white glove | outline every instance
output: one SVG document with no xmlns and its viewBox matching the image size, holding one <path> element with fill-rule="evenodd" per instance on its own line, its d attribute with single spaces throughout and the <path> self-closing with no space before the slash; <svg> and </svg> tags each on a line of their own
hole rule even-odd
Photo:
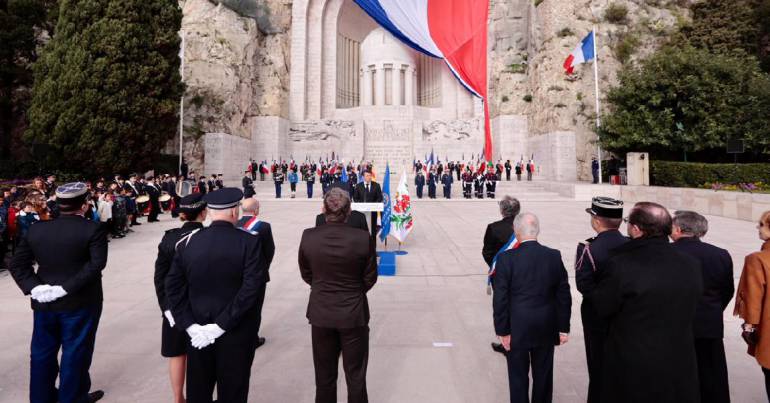
<svg viewBox="0 0 770 403">
<path fill-rule="evenodd" d="M 223 335 L 225 332 L 224 330 L 220 328 L 217 324 L 208 324 L 202 327 L 202 329 L 212 341 Z"/>
<path fill-rule="evenodd" d="M 44 294 L 40 297 L 39 301 L 45 303 L 52 302 L 67 295 L 67 292 L 60 286 L 51 286 L 49 290 Z"/>
<path fill-rule="evenodd" d="M 198 349 L 201 349 L 206 347 L 214 342 L 214 340 L 209 338 L 207 334 L 203 329 L 203 326 L 197 325 L 199 324 L 194 324 L 187 328 L 186 331 L 191 338 L 191 342 L 192 346 Z"/>
<path fill-rule="evenodd" d="M 175 326 L 175 322 L 172 314 L 170 310 L 167 310 L 163 312 L 163 313 L 165 317 L 168 321 L 170 326 L 173 327 Z"/>
<path fill-rule="evenodd" d="M 51 288 L 51 286 L 47 284 L 42 284 L 44 285 L 39 285 L 33 288 L 30 293 L 32 299 L 33 299 L 39 302 L 43 302 L 39 299 L 44 295 L 48 293 L 48 292 Z"/>
</svg>

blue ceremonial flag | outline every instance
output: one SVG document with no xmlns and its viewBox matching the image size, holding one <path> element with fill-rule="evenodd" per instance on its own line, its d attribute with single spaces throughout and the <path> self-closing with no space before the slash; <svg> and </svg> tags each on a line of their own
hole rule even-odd
<svg viewBox="0 0 770 403">
<path fill-rule="evenodd" d="M 343 183 L 347 184 L 349 180 L 347 172 L 347 169 L 343 166 L 342 170 L 341 181 Z"/>
<path fill-rule="evenodd" d="M 390 175 L 389 164 L 386 163 L 386 169 L 383 181 L 383 210 L 381 218 L 381 229 L 379 235 L 381 242 L 384 242 L 390 232 L 391 224 L 391 206 L 390 183 Z"/>
</svg>

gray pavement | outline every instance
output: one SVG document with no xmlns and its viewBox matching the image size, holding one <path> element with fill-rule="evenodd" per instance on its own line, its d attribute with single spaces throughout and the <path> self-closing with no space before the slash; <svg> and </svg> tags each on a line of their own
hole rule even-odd
<svg viewBox="0 0 770 403">
<path fill-rule="evenodd" d="M 381 277 L 369 296 L 372 313 L 368 389 L 371 403 L 454 402 L 506 402 L 508 397 L 505 357 L 490 350 L 489 343 L 494 337 L 491 313 L 491 298 L 485 293 L 485 265 L 480 254 L 485 224 L 498 219 L 497 206 L 493 201 L 470 202 L 414 201 L 415 229 L 401 249 L 409 253 L 397 258 L 397 277 Z M 131 236 L 110 242 L 109 262 L 104 274 L 105 302 L 91 373 L 94 387 L 106 390 L 106 403 L 171 402 L 166 363 L 159 353 L 161 315 L 155 299 L 152 276 L 157 245 L 164 231 L 177 225 L 168 215 L 161 215 L 161 223 L 141 225 Z M 313 402 L 314 382 L 309 326 L 304 314 L 310 288 L 301 281 L 296 261 L 301 230 L 311 225 L 320 209 L 320 200 L 277 200 L 264 197 L 261 218 L 272 223 L 277 248 L 263 313 L 262 332 L 268 343 L 257 351 L 252 371 L 250 402 Z M 0 341 L 0 403 L 18 403 L 26 400 L 29 374 L 29 343 L 32 325 L 28 299 L 22 295 L 6 272 L 0 273 Z M 576 241 L 592 236 L 584 203 L 546 198 L 531 201 L 523 194 L 523 210 L 536 213 L 541 219 L 541 243 L 561 250 L 566 267 L 573 267 Z M 587 375 L 579 312 L 580 296 L 574 289 L 574 278 L 570 278 L 573 289 L 572 330 L 569 343 L 556 349 L 554 402 L 585 402 Z M 725 315 L 727 357 L 733 402 L 766 402 L 761 369 L 747 353 L 738 331 L 740 322 L 732 316 L 732 303 Z M 711 232 L 705 239 L 729 250 L 736 266 L 735 280 L 737 285 L 744 256 L 761 246 L 753 223 L 710 216 Z M 346 401 L 344 376 L 340 375 L 338 401 Z"/>
</svg>

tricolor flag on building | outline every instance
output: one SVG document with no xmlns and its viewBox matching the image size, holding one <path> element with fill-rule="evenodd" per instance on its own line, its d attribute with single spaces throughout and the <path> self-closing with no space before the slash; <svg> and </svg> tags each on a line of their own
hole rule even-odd
<svg viewBox="0 0 770 403">
<path fill-rule="evenodd" d="M 595 58 L 595 31 L 591 31 L 572 52 L 565 61 L 563 66 L 567 74 L 572 74 L 577 65 L 589 62 Z"/>
<path fill-rule="evenodd" d="M 444 60 L 454 75 L 467 90 L 484 100 L 485 128 L 485 153 L 490 160 L 493 154 L 489 118 L 489 108 L 487 100 L 487 45 L 489 0 L 353 0 L 380 25 L 398 39 L 414 49 L 426 55 Z"/>
</svg>

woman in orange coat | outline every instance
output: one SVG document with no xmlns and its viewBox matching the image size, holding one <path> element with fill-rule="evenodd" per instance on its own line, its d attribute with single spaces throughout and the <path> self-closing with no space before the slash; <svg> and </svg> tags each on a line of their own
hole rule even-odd
<svg viewBox="0 0 770 403">
<path fill-rule="evenodd" d="M 762 215 L 757 226 L 759 237 L 764 242 L 760 251 L 747 256 L 736 295 L 736 302 L 734 314 L 742 318 L 745 322 L 743 326 L 744 337 L 749 344 L 749 354 L 755 357 L 762 368 L 764 374 L 767 393 L 770 399 L 770 298 L 766 298 L 767 283 L 770 278 L 770 211 L 766 211 Z"/>
</svg>

